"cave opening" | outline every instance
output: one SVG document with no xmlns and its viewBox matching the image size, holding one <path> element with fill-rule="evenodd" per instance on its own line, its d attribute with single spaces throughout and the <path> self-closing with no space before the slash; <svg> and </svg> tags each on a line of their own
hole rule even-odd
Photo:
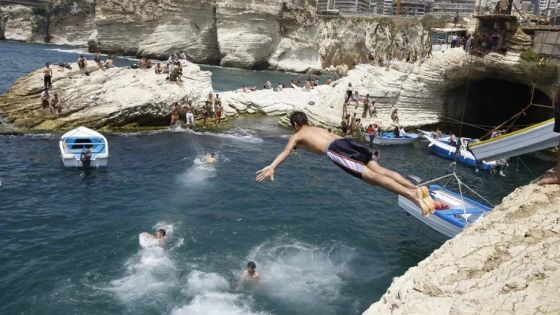
<svg viewBox="0 0 560 315">
<path fill-rule="evenodd" d="M 470 82 L 451 90 L 446 93 L 444 103 L 444 118 L 441 127 L 444 132 L 459 134 L 461 128 L 460 121 L 464 122 L 463 126 L 462 135 L 468 137 L 481 137 L 494 127 L 503 123 L 524 109 L 531 101 L 531 87 L 524 84 L 495 79 L 484 79 L 478 81 Z M 522 128 L 526 126 L 546 120 L 553 117 L 552 101 L 546 94 L 535 88 L 532 104 L 538 104 L 530 107 L 514 124 L 510 131 Z M 462 118 L 463 105 L 466 105 L 465 109 L 464 118 Z"/>
</svg>

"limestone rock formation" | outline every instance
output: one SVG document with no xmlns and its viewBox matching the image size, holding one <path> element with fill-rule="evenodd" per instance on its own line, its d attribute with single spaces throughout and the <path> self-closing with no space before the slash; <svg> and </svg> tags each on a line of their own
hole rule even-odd
<svg viewBox="0 0 560 315">
<path fill-rule="evenodd" d="M 560 314 L 560 301 L 557 296 L 560 289 L 560 188 L 556 185 L 546 186 L 528 185 L 517 189 L 507 197 L 482 220 L 447 242 L 417 266 L 409 269 L 403 276 L 395 278 L 390 287 L 380 300 L 371 306 L 363 315 L 385 314 Z"/>
<path fill-rule="evenodd" d="M 404 20 L 374 17 L 367 18 L 349 17 L 320 18 L 316 13 L 316 3 L 312 0 L 173 0 L 77 0 L 70 2 L 55 0 L 50 8 L 50 20 L 43 14 L 34 13 L 30 7 L 11 5 L 1 5 L 0 30 L 4 26 L 6 38 L 25 41 L 43 41 L 48 27 L 51 42 L 57 44 L 88 45 L 91 52 L 99 49 L 103 52 L 165 59 L 172 52 L 183 50 L 192 62 L 253 69 L 270 69 L 300 72 L 315 72 L 332 65 L 344 64 L 348 66 L 365 61 L 369 52 L 384 58 L 389 54 L 395 55 L 404 51 L 419 54 L 427 48 L 428 32 L 421 20 Z"/>
<path fill-rule="evenodd" d="M 34 35 L 34 31 L 36 27 L 35 17 L 30 7 L 16 4 L 11 4 L 7 5 L 0 6 L 0 29 L 2 37 L 9 40 L 24 41 L 31 41 Z"/>
<path fill-rule="evenodd" d="M 152 70 L 146 70 L 123 68 L 112 68 L 101 71 L 91 60 L 88 65 L 89 76 L 80 73 L 76 64 L 72 64 L 72 70 L 53 66 L 53 89 L 61 96 L 62 111 L 59 117 L 42 108 L 40 94 L 43 88 L 42 71 L 38 70 L 18 80 L 6 95 L 0 96 L 0 115 L 16 128 L 43 130 L 67 129 L 80 125 L 84 125 L 97 128 L 106 127 L 119 127 L 131 124 L 141 126 L 168 125 L 172 102 L 184 103 L 188 98 L 199 104 L 212 89 L 210 72 L 203 71 L 195 64 L 187 63 L 183 68 L 183 84 L 167 81 L 164 74 L 158 75 Z"/>
<path fill-rule="evenodd" d="M 460 120 L 463 109 L 465 94 L 457 92 L 455 88 L 486 79 L 495 79 L 521 83 L 527 86 L 531 85 L 530 70 L 515 52 L 505 55 L 492 53 L 482 58 L 468 55 L 460 48 L 436 53 L 424 62 L 409 63 L 404 61 L 394 61 L 387 67 L 363 64 L 357 66 L 344 77 L 328 86 L 324 85 L 309 91 L 289 88 L 279 92 L 264 90 L 251 93 L 229 92 L 222 94 L 226 105 L 232 111 L 239 113 L 261 113 L 267 115 L 282 115 L 295 110 L 303 110 L 309 114 L 313 123 L 334 128 L 339 126 L 343 109 L 344 97 L 348 83 L 363 97 L 369 93 L 370 100 L 376 100 L 377 117 L 362 117 L 363 111 L 362 103 L 358 106 L 349 106 L 348 110 L 350 114 L 356 113 L 364 125 L 375 123 L 386 129 L 397 125 L 391 118 L 392 108 L 399 108 L 399 125 L 406 127 L 416 127 L 440 122 L 444 116 Z M 540 73 L 539 89 L 551 97 L 560 85 L 555 67 Z"/>
<path fill-rule="evenodd" d="M 214 8 L 211 0 L 187 0 L 173 1 L 169 0 L 153 1 L 138 0 L 132 1 L 102 0 L 96 2 L 95 21 L 97 34 L 90 42 L 90 49 L 94 50 L 99 48 L 105 52 L 111 52 L 129 55 L 142 55 L 159 58 L 167 58 L 170 53 L 181 50 L 185 52 L 191 61 L 199 63 L 217 63 L 219 58 L 214 17 Z"/>
</svg>

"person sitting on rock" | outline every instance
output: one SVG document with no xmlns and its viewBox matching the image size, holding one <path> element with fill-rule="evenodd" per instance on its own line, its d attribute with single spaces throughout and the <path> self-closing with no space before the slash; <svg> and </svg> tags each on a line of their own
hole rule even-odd
<svg viewBox="0 0 560 315">
<path fill-rule="evenodd" d="M 50 109 L 53 114 L 59 115 L 62 109 L 62 105 L 61 104 L 60 99 L 57 92 L 54 92 L 50 100 Z"/>
<path fill-rule="evenodd" d="M 179 59 L 182 60 L 187 60 L 187 58 L 186 54 L 182 51 L 180 51 L 179 54 Z"/>
<path fill-rule="evenodd" d="M 159 62 L 157 62 L 154 68 L 156 74 L 161 74 L 161 66 Z"/>
<path fill-rule="evenodd" d="M 43 92 L 41 94 L 41 99 L 42 109 L 49 108 L 50 108 L 50 93 L 48 89 L 46 87 Z"/>
<path fill-rule="evenodd" d="M 105 68 L 112 68 L 114 67 L 113 62 L 113 60 L 111 59 L 106 59 L 106 60 L 103 65 L 104 65 Z"/>
<path fill-rule="evenodd" d="M 87 62 L 86 58 L 82 55 L 81 54 L 78 60 L 78 64 L 80 71 L 80 72 L 85 73 L 86 65 L 87 67 Z"/>
</svg>

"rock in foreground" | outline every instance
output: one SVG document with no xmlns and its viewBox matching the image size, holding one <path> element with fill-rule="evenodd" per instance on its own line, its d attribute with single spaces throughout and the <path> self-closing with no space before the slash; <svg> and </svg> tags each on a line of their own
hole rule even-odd
<svg viewBox="0 0 560 315">
<path fill-rule="evenodd" d="M 366 311 L 364 315 L 381 314 L 560 314 L 560 206 L 560 190 L 558 185 L 544 187 L 529 185 L 517 189 L 511 194 L 485 218 L 445 244 L 417 266 L 409 269 L 404 275 L 395 279 L 383 297 Z"/>
</svg>

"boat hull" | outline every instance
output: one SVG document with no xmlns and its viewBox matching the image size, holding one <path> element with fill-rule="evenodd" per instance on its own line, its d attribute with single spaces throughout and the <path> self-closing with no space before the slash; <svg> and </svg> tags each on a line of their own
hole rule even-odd
<svg viewBox="0 0 560 315">
<path fill-rule="evenodd" d="M 478 160 L 491 160 L 502 159 L 538 151 L 553 147 L 559 145 L 560 139 L 560 134 L 553 132 L 554 123 L 553 118 L 535 126 L 526 128 L 521 130 L 484 141 L 470 144 L 469 149 L 473 155 Z"/>
<path fill-rule="evenodd" d="M 83 154 L 88 154 L 90 160 L 89 167 L 96 168 L 106 167 L 108 162 L 109 154 L 109 147 L 107 139 L 99 133 L 86 127 L 78 127 L 68 132 L 62 136 L 59 142 L 59 147 L 61 154 L 61 158 L 62 162 L 65 167 L 76 168 L 84 167 L 83 163 L 81 159 Z"/>
<path fill-rule="evenodd" d="M 491 170 L 497 166 L 495 161 L 489 162 L 484 161 L 478 162 L 472 153 L 465 149 L 461 149 L 457 156 L 457 148 L 448 144 L 444 142 L 433 138 L 424 132 L 424 137 L 430 142 L 429 149 L 439 156 L 451 160 L 456 161 L 460 163 L 484 170 Z"/>
<path fill-rule="evenodd" d="M 373 141 L 371 141 L 371 138 L 369 134 L 365 133 L 364 132 L 364 137 L 366 142 L 373 142 L 373 144 L 378 145 L 404 145 L 411 144 L 417 140 L 418 139 L 417 135 L 413 134 L 407 134 L 407 136 L 399 138 L 392 137 L 378 136 L 373 137 Z"/>
<path fill-rule="evenodd" d="M 449 210 L 438 210 L 433 214 L 426 218 L 423 215 L 421 209 L 412 202 L 401 195 L 398 196 L 398 206 L 436 231 L 451 238 L 458 234 L 467 226 L 481 219 L 487 213 L 491 210 L 489 207 L 485 206 L 474 200 L 465 196 L 462 198 L 456 193 L 437 185 L 430 185 L 430 193 L 434 200 L 440 200 L 451 206 Z M 467 214 L 467 220 L 462 221 L 455 218 L 459 217 L 464 217 L 464 214 Z"/>
</svg>

